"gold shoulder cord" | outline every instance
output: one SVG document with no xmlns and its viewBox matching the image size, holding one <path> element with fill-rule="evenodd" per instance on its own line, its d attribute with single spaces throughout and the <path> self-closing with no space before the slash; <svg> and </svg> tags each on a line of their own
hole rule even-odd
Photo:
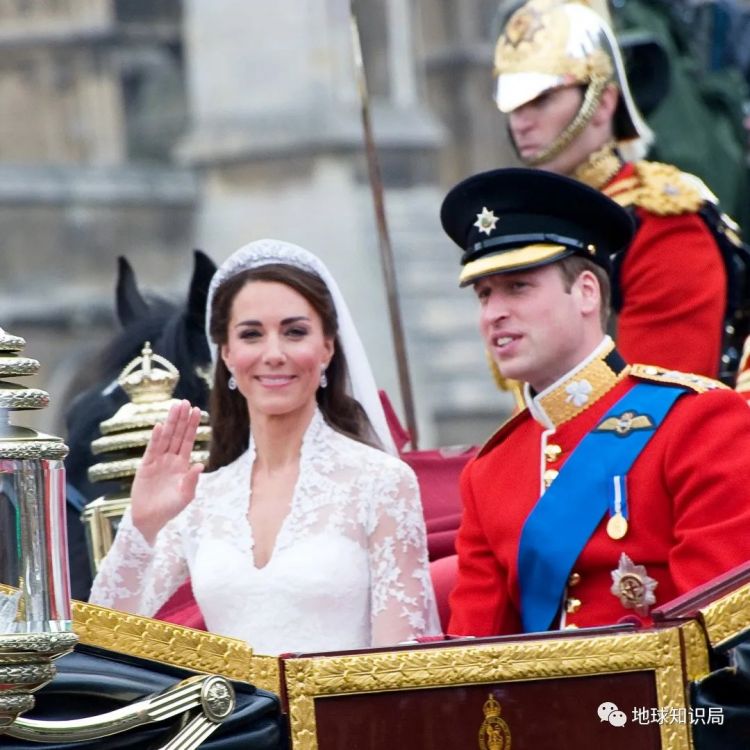
<svg viewBox="0 0 750 750">
<path fill-rule="evenodd" d="M 610 140 L 599 149 L 590 154 L 576 169 L 573 176 L 580 181 L 595 189 L 607 192 L 604 188 L 622 168 L 623 163 L 616 150 L 616 144 L 614 140 Z"/>
<path fill-rule="evenodd" d="M 697 188 L 686 177 L 680 170 L 671 165 L 645 161 L 635 164 L 636 173 L 641 177 L 642 186 L 641 205 L 646 209 L 659 215 L 676 215 L 695 212 L 699 210 L 705 200 Z"/>
<path fill-rule="evenodd" d="M 606 194 L 622 206 L 636 205 L 658 216 L 672 216 L 698 212 L 705 200 L 700 190 L 690 177 L 672 165 L 655 162 L 641 161 L 634 164 L 635 172 L 633 178 L 619 182 L 604 190 Z"/>
</svg>

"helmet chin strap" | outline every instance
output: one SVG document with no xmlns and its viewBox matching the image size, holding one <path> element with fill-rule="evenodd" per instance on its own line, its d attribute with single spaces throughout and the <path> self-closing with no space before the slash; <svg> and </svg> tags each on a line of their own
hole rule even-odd
<svg viewBox="0 0 750 750">
<path fill-rule="evenodd" d="M 571 121 L 549 145 L 544 148 L 537 154 L 529 158 L 525 158 L 520 155 L 511 134 L 510 140 L 518 157 L 525 166 L 534 167 L 544 164 L 559 155 L 584 129 L 588 125 L 600 102 L 602 94 L 608 82 L 606 77 L 594 75 L 587 87 L 579 110 Z"/>
</svg>

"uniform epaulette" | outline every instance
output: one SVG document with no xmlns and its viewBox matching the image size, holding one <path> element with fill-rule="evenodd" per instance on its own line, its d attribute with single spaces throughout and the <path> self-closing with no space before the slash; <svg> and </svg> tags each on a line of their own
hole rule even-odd
<svg viewBox="0 0 750 750">
<path fill-rule="evenodd" d="M 631 366 L 630 374 L 637 379 L 658 383 L 684 386 L 693 390 L 698 393 L 719 389 L 729 389 L 728 386 L 717 380 L 700 375 L 667 369 L 651 365 L 635 364 Z"/>
<path fill-rule="evenodd" d="M 631 177 L 616 181 L 602 191 L 623 207 L 638 206 L 656 215 L 670 216 L 697 212 L 705 202 L 716 203 L 716 198 L 700 179 L 692 175 L 681 171 L 675 166 L 658 162 L 640 161 L 633 164 L 634 172 Z"/>
<path fill-rule="evenodd" d="M 483 455 L 503 441 L 516 427 L 521 420 L 529 415 L 528 409 L 524 409 L 508 418 L 498 429 L 480 448 L 476 455 L 477 458 Z"/>
</svg>

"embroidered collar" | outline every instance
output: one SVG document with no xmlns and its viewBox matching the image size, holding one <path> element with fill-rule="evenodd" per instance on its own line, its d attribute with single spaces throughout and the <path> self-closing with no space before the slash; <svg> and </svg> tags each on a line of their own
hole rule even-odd
<svg viewBox="0 0 750 750">
<path fill-rule="evenodd" d="M 554 429 L 580 414 L 611 390 L 613 386 L 627 375 L 629 368 L 616 350 L 614 343 L 608 335 L 589 356 L 545 390 L 534 395 L 527 383 L 524 388 L 525 401 L 533 418 L 547 429 Z"/>
<path fill-rule="evenodd" d="M 599 149 L 590 154 L 587 159 L 576 168 L 573 176 L 580 181 L 598 190 L 607 185 L 623 166 L 623 162 L 616 149 L 616 143 L 612 139 Z"/>
</svg>

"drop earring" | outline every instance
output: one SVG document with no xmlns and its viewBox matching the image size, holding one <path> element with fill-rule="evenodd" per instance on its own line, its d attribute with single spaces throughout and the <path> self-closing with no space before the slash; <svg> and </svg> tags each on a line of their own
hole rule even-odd
<svg viewBox="0 0 750 750">
<path fill-rule="evenodd" d="M 326 373 L 326 366 L 321 364 L 320 388 L 326 388 L 328 384 L 328 381 Z"/>
<path fill-rule="evenodd" d="M 227 387 L 231 390 L 233 391 L 237 389 L 237 382 L 233 374 L 230 374 L 230 376 L 227 382 Z"/>
</svg>

